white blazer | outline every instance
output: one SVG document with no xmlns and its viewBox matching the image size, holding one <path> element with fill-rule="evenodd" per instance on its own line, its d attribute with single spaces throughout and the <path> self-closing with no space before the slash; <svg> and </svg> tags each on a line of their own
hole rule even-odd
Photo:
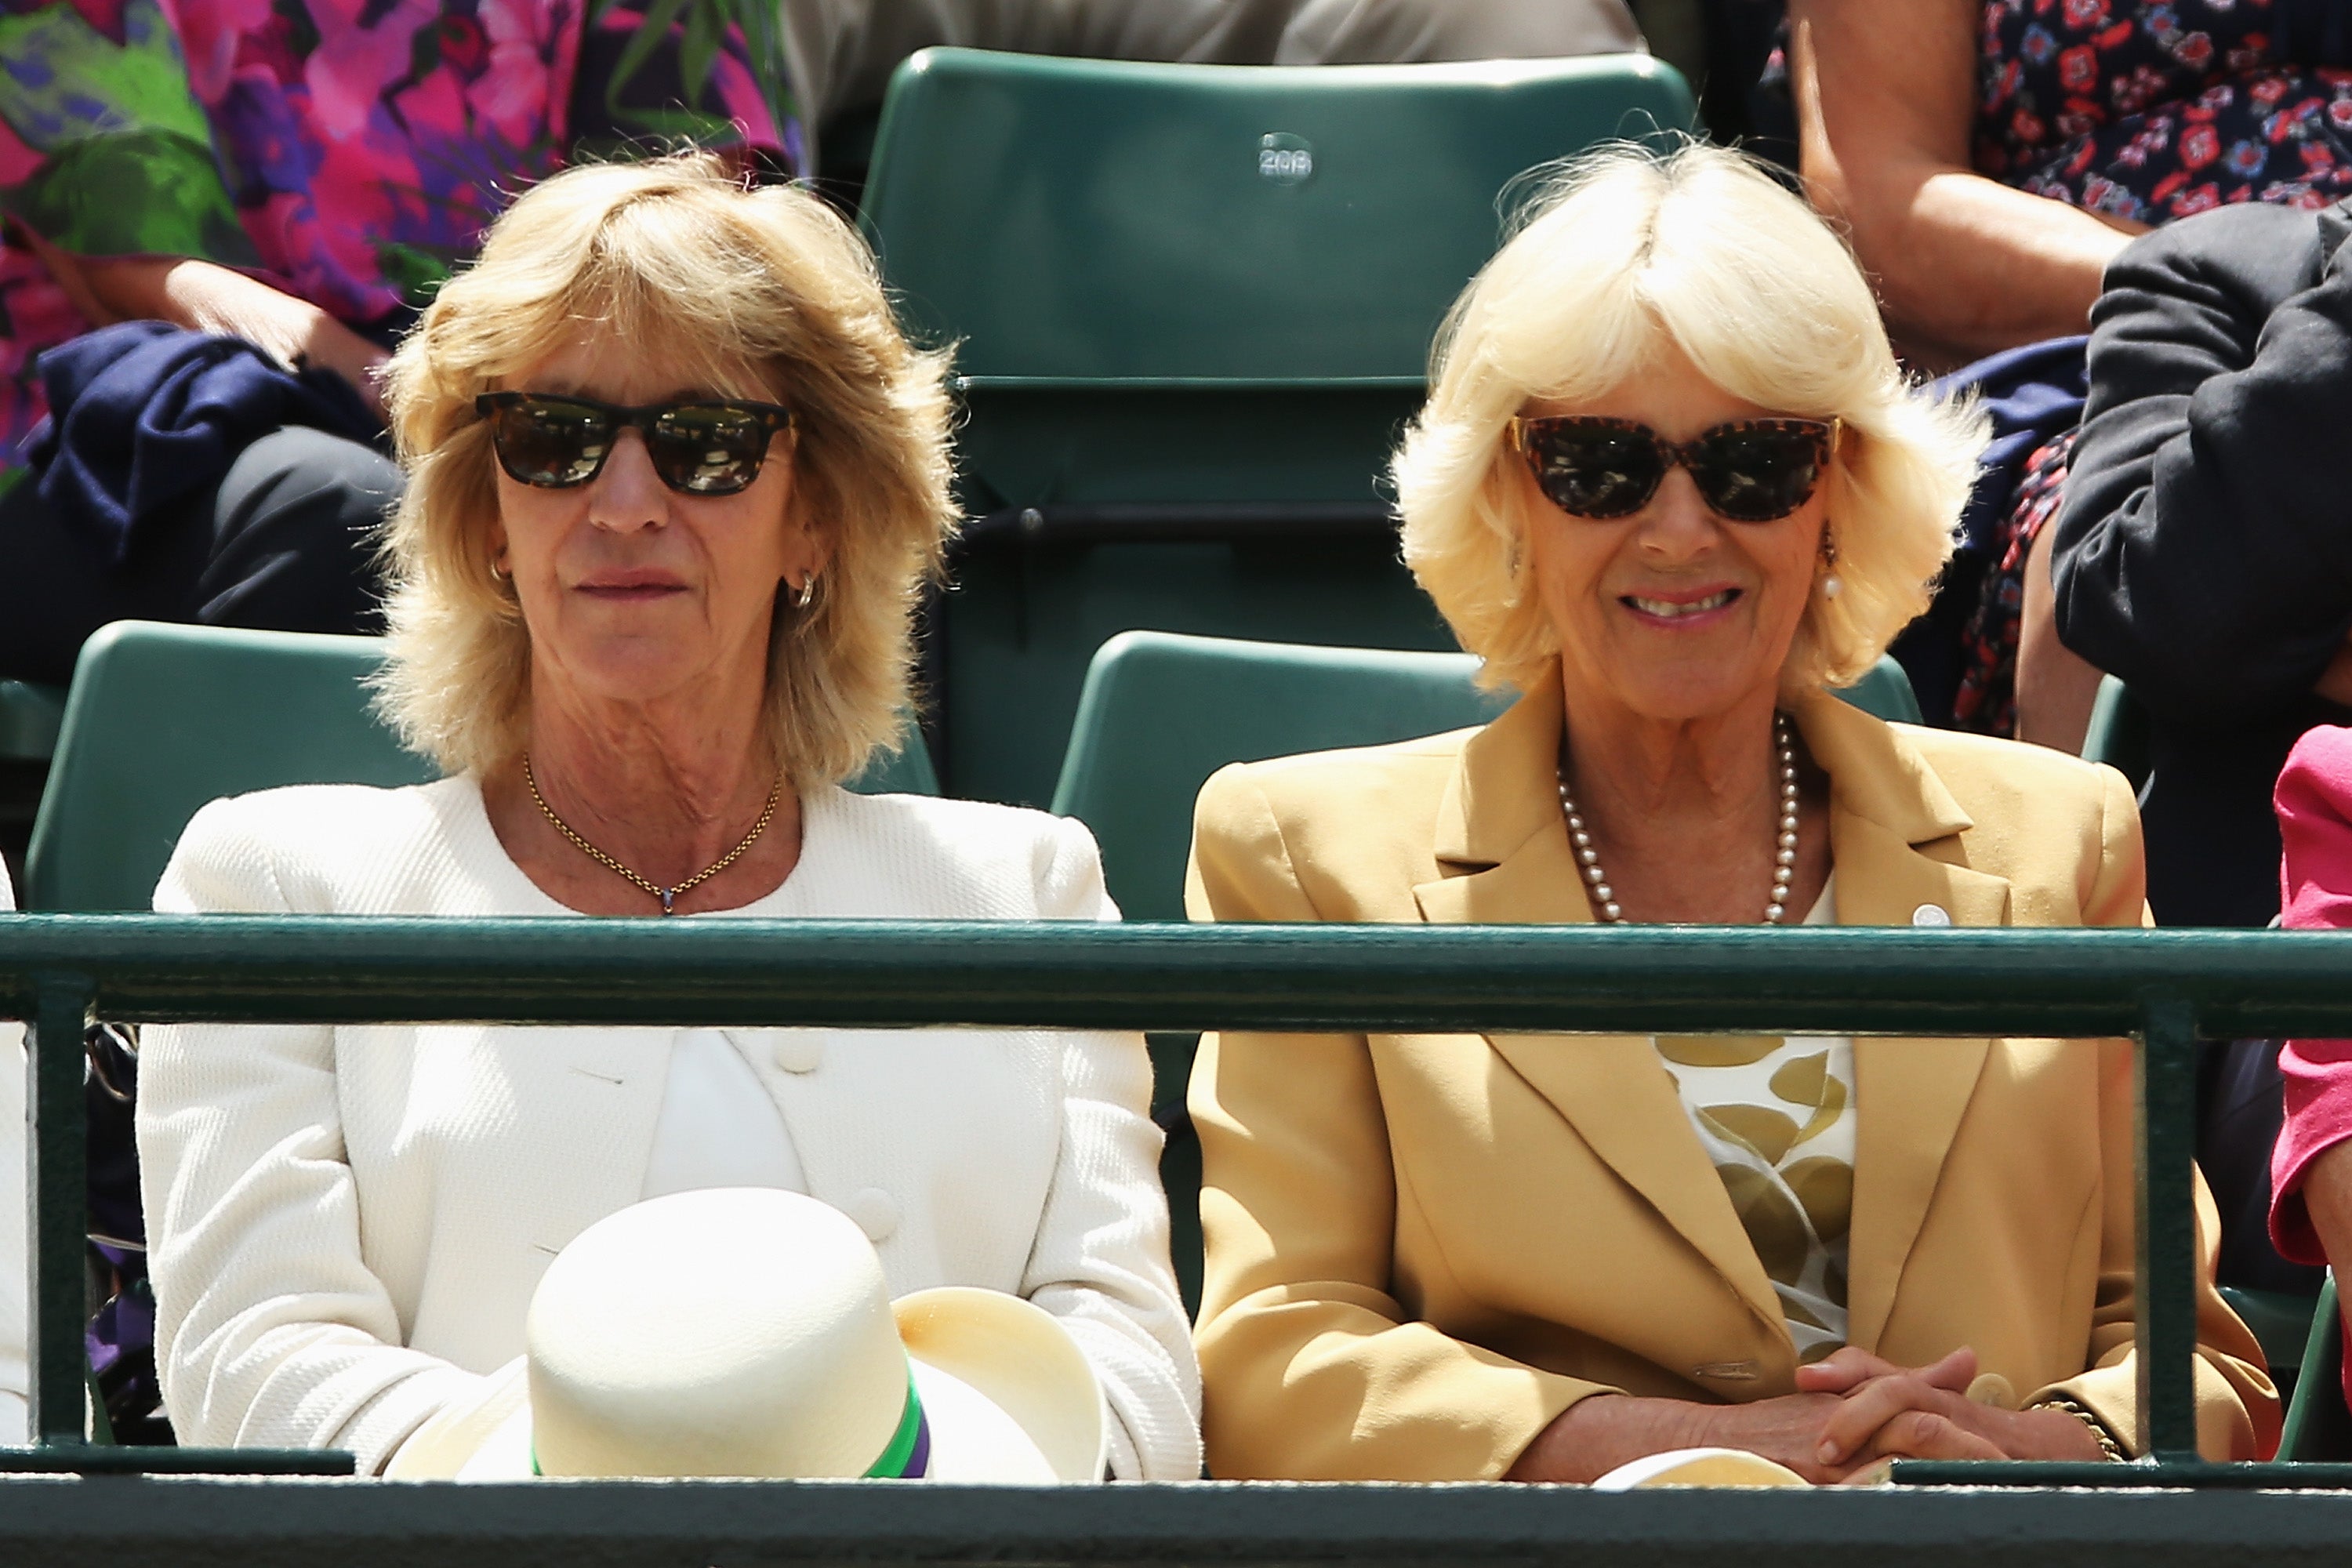
<svg viewBox="0 0 2352 1568">
<path fill-rule="evenodd" d="M 167 1411 L 184 1443 L 347 1447 L 373 1473 L 429 1415 L 481 1397 L 488 1374 L 522 1352 L 526 1305 L 549 1260 L 587 1225 L 639 1199 L 677 1031 L 640 1027 L 182 1026 L 146 1031 L 138 1118 L 161 1378 Z M 1107 1389 L 1114 1477 L 1189 1480 L 1199 1474 L 1198 1375 L 1171 1271 L 1147 1052 L 1137 1035 L 1045 1032 L 730 1030 L 771 1091 L 814 1195 L 851 1215 L 875 1241 L 893 1294 L 954 1283 L 1018 1293 L 1056 1315 L 1084 1347 Z M 503 852 L 471 776 L 404 789 L 298 786 L 212 803 L 191 822 L 159 887 L 158 910 L 476 917 L 565 914 Z M 735 916 L 1116 921 L 1091 837 L 1080 824 L 1013 807 L 825 788 L 803 797 L 803 853 L 782 888 Z"/>
</svg>

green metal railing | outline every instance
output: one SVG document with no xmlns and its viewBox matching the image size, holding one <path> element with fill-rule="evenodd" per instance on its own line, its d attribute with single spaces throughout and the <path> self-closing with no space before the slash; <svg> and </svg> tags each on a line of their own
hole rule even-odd
<svg viewBox="0 0 2352 1568">
<path fill-rule="evenodd" d="M 0 1468 L 333 1472 L 333 1455 L 95 1447 L 85 1442 L 82 1342 L 84 1217 L 83 1034 L 89 1021 L 289 1023 L 435 1022 L 859 1026 L 971 1026 L 1180 1029 L 2137 1037 L 2140 1443 L 2149 1457 L 2137 1466 L 1906 1465 L 1899 1479 L 1932 1482 L 2263 1487 L 2346 1484 L 2351 1466 L 2209 1466 L 2196 1455 L 2192 1095 L 2198 1040 L 2244 1036 L 2352 1036 L 2352 935 L 2089 931 L 1088 925 L 795 921 L 492 921 L 25 915 L 0 921 L 0 1015 L 29 1021 L 35 1446 Z"/>
</svg>

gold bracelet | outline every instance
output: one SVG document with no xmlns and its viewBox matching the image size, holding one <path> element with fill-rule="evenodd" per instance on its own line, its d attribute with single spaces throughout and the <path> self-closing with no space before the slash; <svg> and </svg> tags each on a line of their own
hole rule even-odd
<svg viewBox="0 0 2352 1568">
<path fill-rule="evenodd" d="M 2107 1462 L 2128 1463 L 2130 1458 L 2103 1420 L 2084 1405 L 2067 1396 L 2053 1394 L 2042 1397 L 2026 1407 L 2030 1410 L 2055 1410 L 2073 1416 L 2087 1427 L 2099 1445 Z"/>
</svg>

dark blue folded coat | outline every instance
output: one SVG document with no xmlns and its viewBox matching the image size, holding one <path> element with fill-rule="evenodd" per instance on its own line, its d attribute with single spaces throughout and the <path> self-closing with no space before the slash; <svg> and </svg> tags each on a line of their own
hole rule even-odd
<svg viewBox="0 0 2352 1568">
<path fill-rule="evenodd" d="M 1939 397 L 1971 392 L 1991 424 L 1990 440 L 1979 458 L 1979 476 L 1962 517 L 1963 548 L 1989 551 L 2000 521 L 2012 509 L 2023 468 L 2034 451 L 2074 427 L 2081 418 L 2087 393 L 2085 353 L 2088 338 L 2080 335 L 2035 342 L 1995 353 L 1937 380 L 1930 390 Z"/>
<path fill-rule="evenodd" d="M 243 339 L 189 331 L 155 321 L 133 321 L 100 329 L 43 353 L 37 364 L 52 414 L 34 431 L 24 450 L 44 500 L 67 523 L 94 539 L 113 563 L 123 562 L 142 532 L 216 490 L 239 454 L 254 440 L 289 425 L 313 427 L 364 442 L 379 439 L 382 428 L 355 389 L 338 374 L 320 368 L 291 374 Z"/>
</svg>

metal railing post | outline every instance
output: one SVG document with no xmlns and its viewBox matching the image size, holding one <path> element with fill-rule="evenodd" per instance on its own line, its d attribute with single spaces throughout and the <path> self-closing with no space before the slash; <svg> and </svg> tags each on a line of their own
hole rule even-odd
<svg viewBox="0 0 2352 1568">
<path fill-rule="evenodd" d="M 94 983 L 87 975 L 44 973 L 36 982 L 36 1005 L 26 1034 L 27 1104 L 30 1115 L 26 1175 L 31 1365 L 29 1432 L 39 1446 L 79 1446 L 85 1439 L 87 1414 L 84 1352 L 87 1131 L 84 1084 L 86 1032 L 95 999 Z"/>
<path fill-rule="evenodd" d="M 2199 1461 L 2194 1378 L 2197 1346 L 2196 1237 L 2193 1179 L 2195 1073 L 2199 1027 L 2195 1009 L 2184 1001 L 2168 998 L 2148 1001 L 2135 1057 L 2137 1196 L 2136 1320 L 2137 1442 L 2143 1455 L 2165 1464 Z"/>
</svg>

